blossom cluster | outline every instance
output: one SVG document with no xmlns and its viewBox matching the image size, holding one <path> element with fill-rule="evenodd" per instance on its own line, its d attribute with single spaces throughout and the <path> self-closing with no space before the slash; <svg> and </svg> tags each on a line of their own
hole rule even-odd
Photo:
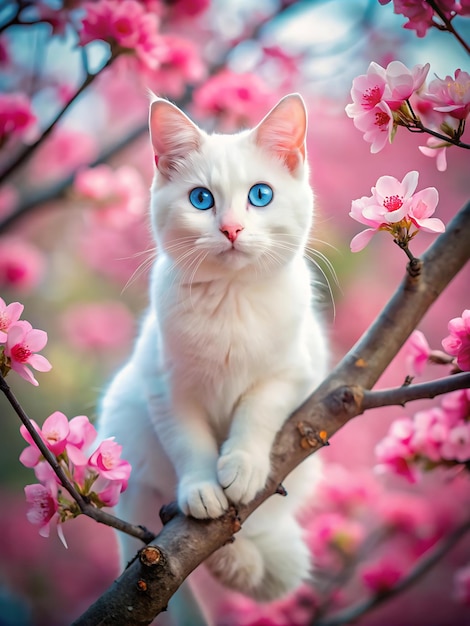
<svg viewBox="0 0 470 626">
<path fill-rule="evenodd" d="M 23 423 L 19 431 L 29 445 L 20 455 L 20 462 L 27 467 L 33 468 L 39 483 L 25 486 L 26 501 L 31 505 L 27 515 L 29 521 L 40 526 L 40 534 L 48 537 L 51 521 L 63 522 L 80 514 L 80 508 L 43 455 L 33 436 L 33 431 L 54 457 L 70 483 L 82 496 L 99 508 L 117 504 L 121 492 L 126 490 L 131 468 L 128 462 L 120 458 L 122 447 L 111 438 L 103 440 L 90 455 L 89 450 L 98 434 L 86 415 L 77 416 L 69 421 L 63 413 L 56 411 L 47 418 L 41 429 L 34 420 L 27 420 L 28 429 Z M 39 385 L 27 365 L 43 372 L 49 371 L 52 366 L 44 356 L 37 354 L 47 343 L 47 332 L 31 328 L 31 323 L 19 319 L 25 307 L 18 301 L 8 304 L 0 297 L 0 373 L 5 376 L 12 370 L 34 385 Z M 61 527 L 57 526 L 58 532 L 65 545 Z"/>
<path fill-rule="evenodd" d="M 411 482 L 416 482 L 419 476 L 419 469 L 432 469 L 437 466 L 451 466 L 468 462 L 470 458 L 470 390 L 460 390 L 445 395 L 442 400 L 440 406 L 417 412 L 413 418 L 404 417 L 393 422 L 386 437 L 376 445 L 377 469 L 405 476 Z"/>
<path fill-rule="evenodd" d="M 438 465 L 449 466 L 468 462 L 470 458 L 470 389 L 466 389 L 446 394 L 442 399 L 440 406 L 417 412 L 413 418 L 405 417 L 395 421 L 391 426 L 388 435 L 375 447 L 379 470 L 384 470 L 403 475 L 414 482 L 419 474 L 418 468 L 430 469 Z M 408 366 L 414 375 L 421 375 L 427 362 L 456 364 L 457 368 L 463 371 L 470 371 L 470 309 L 465 309 L 460 317 L 451 319 L 448 324 L 449 335 L 442 340 L 442 346 L 450 357 L 440 352 L 431 349 L 422 331 L 415 330 L 405 346 L 405 350 Z"/>
<path fill-rule="evenodd" d="M 4 377 L 12 369 L 26 380 L 37 387 L 38 383 L 28 365 L 41 372 L 48 372 L 52 366 L 48 360 L 37 352 L 43 349 L 47 342 L 47 332 L 38 329 L 34 329 L 29 322 L 20 319 L 24 306 L 18 302 L 14 302 L 8 305 L 0 297 L 0 371 Z"/>
<path fill-rule="evenodd" d="M 82 19 L 82 26 L 79 33 L 80 44 L 85 45 L 96 40 L 103 40 L 109 43 L 115 51 L 132 53 L 145 68 L 156 69 L 160 64 L 161 56 L 165 49 L 158 31 L 159 20 L 156 14 L 146 10 L 145 5 L 135 0 L 100 0 L 96 2 L 87 2 L 82 5 L 85 13 Z"/>
<path fill-rule="evenodd" d="M 364 140 L 371 144 L 371 152 L 376 153 L 383 149 L 387 143 L 392 141 L 398 126 L 403 126 L 419 132 L 430 132 L 433 136 L 428 139 L 426 146 L 420 146 L 421 152 L 427 156 L 436 157 L 437 168 L 443 172 L 447 167 L 446 148 L 459 142 L 465 128 L 465 121 L 470 113 L 470 74 L 460 69 L 455 70 L 453 77 L 449 75 L 442 79 L 438 77 L 431 81 L 425 91 L 424 84 L 430 68 L 429 64 L 414 66 L 411 70 L 399 61 L 393 61 L 385 68 L 374 62 L 370 63 L 367 73 L 354 78 L 351 92 L 352 102 L 346 106 L 346 114 L 352 118 L 356 127 L 364 133 Z M 422 116 L 429 128 L 424 125 L 418 113 Z"/>
<path fill-rule="evenodd" d="M 388 231 L 400 246 L 406 247 L 411 239 L 421 230 L 433 233 L 439 233 L 444 231 L 445 227 L 441 220 L 430 217 L 434 212 L 438 202 L 438 192 L 433 186 L 415 193 L 418 182 L 419 175 L 417 171 L 411 171 L 406 174 L 401 182 L 391 176 L 383 176 L 378 179 L 376 186 L 371 189 L 372 195 L 368 197 L 365 196 L 352 202 L 350 216 L 357 221 L 369 227 L 354 237 L 350 243 L 351 251 L 356 252 L 361 250 L 367 245 L 374 234 L 379 231 Z"/>
<path fill-rule="evenodd" d="M 96 430 L 87 417 L 82 415 L 75 417 L 69 421 L 63 413 L 56 411 L 47 418 L 41 428 L 31 419 L 31 425 L 60 465 L 68 478 L 80 494 L 100 508 L 104 506 L 115 506 L 121 493 L 126 489 L 131 469 L 129 462 L 120 458 L 122 447 L 112 439 L 104 439 L 91 454 L 87 452 L 97 436 Z M 61 484 L 55 472 L 42 455 L 28 430 L 23 424 L 20 430 L 23 437 L 29 445 L 20 455 L 20 462 L 27 467 L 33 468 L 39 483 L 25 486 L 26 499 L 30 506 L 27 515 L 29 521 L 39 526 L 39 531 L 42 536 L 49 536 L 51 522 L 59 524 L 80 514 L 80 509 L 72 497 Z M 59 537 L 63 538 L 61 527 L 57 526 Z"/>
<path fill-rule="evenodd" d="M 424 0 L 393 0 L 394 8 L 394 13 L 403 15 L 409 20 L 405 23 L 404 28 L 414 30 L 418 37 L 424 37 L 429 29 L 434 26 L 442 27 L 441 22 L 435 22 L 436 16 L 440 17 L 429 3 Z M 437 4 L 444 18 L 449 21 L 457 14 L 464 16 L 470 14 L 470 0 L 437 0 Z M 392 0 L 378 0 L 383 5 L 388 4 Z"/>
</svg>

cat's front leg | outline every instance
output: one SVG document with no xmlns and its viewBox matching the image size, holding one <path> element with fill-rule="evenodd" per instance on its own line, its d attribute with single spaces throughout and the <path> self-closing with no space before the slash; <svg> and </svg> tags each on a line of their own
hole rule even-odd
<svg viewBox="0 0 470 626">
<path fill-rule="evenodd" d="M 271 468 L 270 455 L 275 436 L 291 412 L 300 405 L 306 394 L 306 381 L 275 378 L 257 385 L 241 398 L 234 415 L 229 436 L 223 445 L 217 465 L 218 478 L 229 500 L 235 504 L 249 502 L 265 487 Z"/>
<path fill-rule="evenodd" d="M 218 447 L 209 426 L 208 419 L 204 412 L 195 402 L 183 403 L 174 403 L 171 409 L 162 406 L 161 398 L 155 398 L 151 405 L 155 430 L 177 474 L 177 491 L 176 495 L 179 508 L 187 515 L 201 519 L 216 518 L 222 515 L 228 508 L 227 498 L 217 478 Z"/>
</svg>

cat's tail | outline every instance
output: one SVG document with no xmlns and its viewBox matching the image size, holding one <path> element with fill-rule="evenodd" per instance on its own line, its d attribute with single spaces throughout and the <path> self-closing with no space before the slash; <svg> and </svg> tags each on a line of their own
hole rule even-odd
<svg viewBox="0 0 470 626">
<path fill-rule="evenodd" d="M 281 597 L 296 589 L 305 581 L 312 578 L 311 552 L 306 543 L 303 530 L 297 518 L 298 513 L 312 497 L 321 474 L 321 463 L 318 455 L 313 455 L 293 471 L 284 483 L 288 494 L 285 498 L 278 495 L 273 495 L 255 511 L 245 522 L 240 532 L 235 535 L 235 541 L 220 548 L 206 562 L 209 570 L 222 584 L 260 601 L 271 601 Z"/>
<path fill-rule="evenodd" d="M 235 541 L 217 550 L 206 562 L 211 573 L 224 585 L 251 597 L 258 601 L 271 601 L 281 597 L 296 589 L 311 576 L 311 565 L 310 552 L 303 538 L 303 531 L 294 516 L 286 513 L 273 515 L 273 507 L 269 505 L 270 512 L 266 511 L 263 505 L 249 518 L 242 529 L 235 537 Z"/>
</svg>

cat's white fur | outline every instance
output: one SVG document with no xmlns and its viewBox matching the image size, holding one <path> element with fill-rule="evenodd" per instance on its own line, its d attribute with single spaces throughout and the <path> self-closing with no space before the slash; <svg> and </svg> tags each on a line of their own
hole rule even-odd
<svg viewBox="0 0 470 626">
<path fill-rule="evenodd" d="M 123 445 L 122 456 L 134 466 L 127 490 L 121 497 L 117 513 L 127 520 L 159 530 L 158 507 L 176 498 L 183 512 L 201 519 L 221 516 L 230 504 L 250 501 L 265 485 L 270 469 L 270 452 L 274 438 L 291 412 L 310 394 L 325 374 L 327 355 L 325 334 L 315 310 L 309 271 L 303 255 L 312 222 L 313 199 L 305 153 L 306 113 L 301 96 L 294 94 L 283 98 L 255 129 L 232 135 L 205 134 L 171 103 L 157 98 L 151 105 L 150 130 L 157 165 L 152 189 L 151 220 L 158 251 L 150 282 L 150 305 L 130 360 L 116 376 L 103 400 L 99 434 L 114 437 Z M 273 599 L 295 588 L 309 574 L 310 560 L 296 516 L 300 506 L 310 494 L 318 474 L 317 460 L 311 457 L 286 479 L 287 497 L 273 496 L 248 519 L 233 543 L 218 550 L 207 562 L 211 571 L 226 585 L 262 600 Z M 266 183 L 275 191 L 271 203 L 261 209 L 250 205 L 247 193 L 255 183 Z M 199 186 L 211 190 L 216 206 L 206 211 L 196 209 L 189 201 L 189 192 Z M 123 560 L 131 558 L 140 545 L 129 538 L 122 539 Z"/>
</svg>

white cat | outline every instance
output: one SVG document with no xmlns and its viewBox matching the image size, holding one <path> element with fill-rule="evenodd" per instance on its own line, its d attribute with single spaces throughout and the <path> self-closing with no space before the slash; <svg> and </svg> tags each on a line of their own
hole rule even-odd
<svg viewBox="0 0 470 626">
<path fill-rule="evenodd" d="M 297 94 L 286 96 L 254 129 L 232 135 L 206 134 L 173 104 L 159 98 L 151 103 L 150 130 L 156 165 L 151 204 L 151 221 L 158 252 L 150 283 L 150 306 L 130 360 L 115 378 L 103 400 L 99 434 L 116 437 L 133 469 L 127 490 L 122 496 L 116 513 L 130 521 L 159 531 L 158 507 L 175 499 L 184 513 L 199 518 L 217 518 L 232 504 L 249 502 L 265 485 L 270 469 L 270 453 L 274 438 L 291 412 L 295 410 L 325 376 L 327 357 L 325 333 L 315 311 L 310 274 L 303 254 L 312 222 L 313 199 L 305 155 L 306 111 L 302 98 Z M 296 588 L 310 573 L 310 557 L 295 515 L 310 496 L 320 469 L 312 456 L 285 480 L 288 497 L 273 496 L 249 517 L 233 544 L 224 546 L 207 560 L 208 567 L 222 583 L 262 601 L 274 599 Z M 123 560 L 131 558 L 140 546 L 137 541 L 124 537 L 122 541 Z"/>
</svg>

